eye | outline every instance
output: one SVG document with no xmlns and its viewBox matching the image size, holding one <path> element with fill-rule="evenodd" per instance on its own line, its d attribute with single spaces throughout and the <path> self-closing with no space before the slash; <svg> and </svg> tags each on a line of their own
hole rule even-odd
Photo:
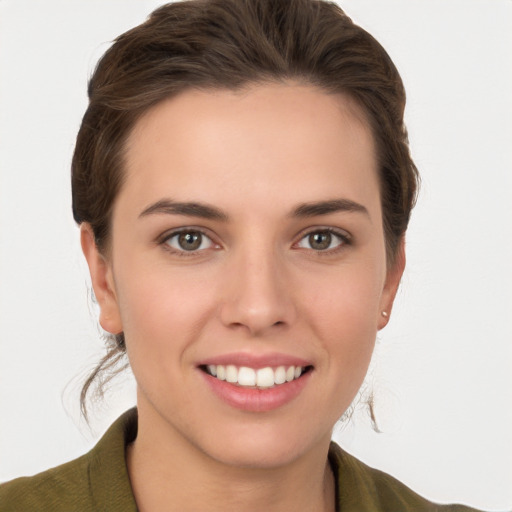
<svg viewBox="0 0 512 512">
<path fill-rule="evenodd" d="M 191 252 L 203 250 L 211 248 L 215 245 L 211 239 L 202 232 L 195 230 L 184 230 L 172 234 L 166 238 L 163 242 L 169 246 L 173 250 L 181 252 Z"/>
<path fill-rule="evenodd" d="M 323 229 L 310 232 L 307 234 L 298 242 L 297 247 L 314 250 L 315 251 L 325 251 L 334 250 L 344 245 L 349 243 L 349 236 L 327 229 Z"/>
</svg>

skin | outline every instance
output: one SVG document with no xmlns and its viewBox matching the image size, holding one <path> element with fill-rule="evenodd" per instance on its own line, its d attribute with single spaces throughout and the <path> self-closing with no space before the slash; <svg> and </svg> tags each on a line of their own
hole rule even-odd
<svg viewBox="0 0 512 512">
<path fill-rule="evenodd" d="M 127 142 L 126 179 L 113 207 L 111 246 L 107 255 L 99 254 L 89 225 L 82 225 L 82 244 L 101 311 L 100 324 L 108 332 L 125 334 L 128 355 L 138 386 L 139 434 L 128 450 L 128 468 L 139 510 L 159 510 L 171 504 L 178 510 L 333 510 L 335 489 L 326 459 L 333 426 L 353 400 L 366 374 L 378 330 L 389 321 L 380 312 L 390 312 L 405 263 L 402 244 L 393 267 L 387 268 L 374 140 L 358 106 L 347 97 L 327 94 L 315 88 L 296 84 L 270 84 L 249 87 L 241 91 L 187 91 L 154 107 L 136 125 Z M 312 364 L 308 382 L 297 397 L 279 408 L 264 412 L 248 412 L 228 405 L 212 393 L 197 362 L 234 352 L 260 355 L 274 352 L 303 358 Z M 158 210 L 141 214 L 161 200 L 202 203 L 219 209 L 226 218 L 206 218 Z M 341 210 L 304 217 L 294 214 L 300 205 L 336 199 L 349 200 L 363 207 L 358 210 Z M 183 228 L 206 233 L 199 251 L 183 251 L 173 230 Z M 324 234 L 327 228 L 335 231 L 326 250 L 311 245 L 310 232 Z"/>
</svg>

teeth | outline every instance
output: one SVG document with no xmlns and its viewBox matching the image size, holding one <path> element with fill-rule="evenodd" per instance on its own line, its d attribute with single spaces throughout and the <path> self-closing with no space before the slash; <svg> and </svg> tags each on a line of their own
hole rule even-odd
<svg viewBox="0 0 512 512">
<path fill-rule="evenodd" d="M 274 386 L 274 371 L 269 367 L 265 367 L 267 368 L 258 369 L 256 373 L 256 383 L 258 387 L 264 387 L 266 388 Z"/>
<path fill-rule="evenodd" d="M 280 365 L 275 371 L 275 375 L 274 380 L 275 384 L 282 384 L 287 381 L 286 380 L 286 371 L 284 367 Z M 299 374 L 300 376 L 300 371 Z"/>
<path fill-rule="evenodd" d="M 229 365 L 227 366 L 226 367 L 226 381 L 232 383 L 237 383 L 238 379 L 238 372 L 237 368 L 233 365 Z"/>
<path fill-rule="evenodd" d="M 256 373 L 254 369 L 246 367 L 241 367 L 238 372 L 238 384 L 245 386 L 256 386 Z"/>
<path fill-rule="evenodd" d="M 305 368 L 298 366 L 288 366 L 290 367 L 280 366 L 276 368 L 267 367 L 255 370 L 249 367 L 237 367 L 234 365 L 207 365 L 206 369 L 209 374 L 220 380 L 225 380 L 230 383 L 237 384 L 241 386 L 249 387 L 268 388 L 289 382 L 300 377 Z"/>
<path fill-rule="evenodd" d="M 216 368 L 216 374 L 215 376 L 220 380 L 225 380 L 226 378 L 226 370 L 224 366 L 218 365 Z M 213 376 L 213 371 L 212 374 Z"/>
</svg>

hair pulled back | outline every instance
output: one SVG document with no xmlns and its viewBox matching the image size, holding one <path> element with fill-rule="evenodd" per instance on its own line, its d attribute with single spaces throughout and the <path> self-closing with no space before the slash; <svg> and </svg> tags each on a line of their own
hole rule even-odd
<svg viewBox="0 0 512 512">
<path fill-rule="evenodd" d="M 154 105 L 187 89 L 237 89 L 252 84 L 271 82 L 294 81 L 319 87 L 328 93 L 348 95 L 356 101 L 365 113 L 376 143 L 383 218 L 388 264 L 392 264 L 400 241 L 405 232 L 416 195 L 418 174 L 409 152 L 407 133 L 404 124 L 405 92 L 399 73 L 383 47 L 367 32 L 355 24 L 336 4 L 319 0 L 187 0 L 164 5 L 154 11 L 144 23 L 119 36 L 98 63 L 88 85 L 89 103 L 78 134 L 72 164 L 72 190 L 73 216 L 77 223 L 87 222 L 91 225 L 99 251 L 108 251 L 112 207 L 123 182 L 123 167 L 126 141 L 137 120 Z M 124 355 L 124 338 L 117 334 L 108 351 L 85 383 L 81 396 L 82 410 L 86 414 L 85 399 L 88 388 L 99 375 L 114 368 Z"/>
</svg>

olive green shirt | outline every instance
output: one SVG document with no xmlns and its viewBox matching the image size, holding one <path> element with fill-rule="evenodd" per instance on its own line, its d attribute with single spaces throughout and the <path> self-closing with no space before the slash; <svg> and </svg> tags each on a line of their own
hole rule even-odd
<svg viewBox="0 0 512 512">
<path fill-rule="evenodd" d="M 73 512 L 78 511 L 135 512 L 137 508 L 131 488 L 126 465 L 125 452 L 126 445 L 134 440 L 137 434 L 137 413 L 135 408 L 124 414 L 114 423 L 90 452 L 75 460 L 31 477 L 23 477 L 0 485 L 0 512 Z M 337 444 L 332 443 L 329 452 L 329 459 L 336 479 L 336 511 L 341 512 L 400 512 L 404 511 L 425 512 L 437 511 L 450 512 L 470 512 L 474 510 L 461 505 L 439 505 L 429 502 L 389 475 L 369 467 L 344 451 Z"/>
</svg>

